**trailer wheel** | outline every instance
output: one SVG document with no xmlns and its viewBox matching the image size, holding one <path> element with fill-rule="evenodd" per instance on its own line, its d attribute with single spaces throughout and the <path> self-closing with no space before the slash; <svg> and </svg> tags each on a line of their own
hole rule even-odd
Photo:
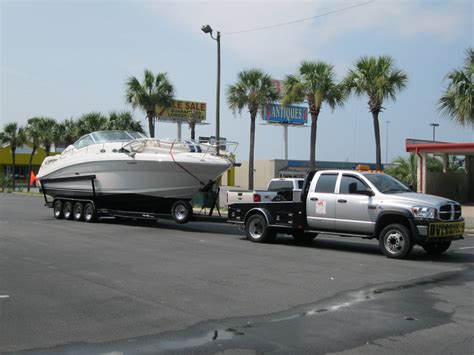
<svg viewBox="0 0 474 355">
<path fill-rule="evenodd" d="M 256 214 L 251 216 L 250 216 L 246 223 L 245 228 L 247 239 L 253 242 L 260 243 L 266 243 L 271 241 L 275 239 L 277 233 L 269 227 L 267 222 L 265 218 L 260 214 Z"/>
<path fill-rule="evenodd" d="M 71 220 L 73 217 L 73 205 L 71 201 L 66 201 L 63 206 L 63 214 L 65 219 L 67 220 Z"/>
<path fill-rule="evenodd" d="M 74 220 L 78 221 L 82 221 L 84 218 L 84 208 L 82 203 L 81 202 L 77 202 L 74 204 L 73 211 L 73 216 Z"/>
<path fill-rule="evenodd" d="M 181 224 L 187 223 L 191 218 L 193 212 L 191 204 L 187 201 L 183 200 L 178 200 L 180 201 L 177 201 L 172 205 L 171 212 L 172 217 L 176 223 Z"/>
<path fill-rule="evenodd" d="M 410 253 L 414 245 L 413 239 L 410 232 L 408 228 L 403 225 L 399 224 L 391 224 L 383 229 L 379 237 L 379 246 L 383 254 L 389 258 L 403 259 Z"/>
<path fill-rule="evenodd" d="M 89 202 L 85 204 L 84 209 L 84 220 L 89 223 L 94 222 L 96 218 L 96 212 L 93 204 Z"/>
<path fill-rule="evenodd" d="M 55 200 L 53 204 L 53 213 L 55 218 L 58 219 L 62 219 L 64 215 L 63 214 L 63 205 L 61 200 Z"/>
<path fill-rule="evenodd" d="M 440 241 L 442 242 L 429 243 L 425 244 L 422 246 L 424 250 L 428 253 L 432 255 L 439 255 L 445 252 L 450 246 L 451 245 L 451 241 Z"/>
</svg>

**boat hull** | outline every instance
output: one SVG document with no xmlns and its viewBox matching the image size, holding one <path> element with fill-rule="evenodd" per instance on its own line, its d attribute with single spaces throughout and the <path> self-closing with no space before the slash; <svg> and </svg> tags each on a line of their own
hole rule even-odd
<svg viewBox="0 0 474 355">
<path fill-rule="evenodd" d="M 62 167 L 49 173 L 40 175 L 40 181 L 45 181 L 42 185 L 47 195 L 54 197 L 75 198 L 94 198 L 102 207 L 107 208 L 141 211 L 159 211 L 169 208 L 174 201 L 183 199 L 190 200 L 207 184 L 217 178 L 229 168 L 230 163 L 223 160 L 217 163 L 211 164 L 199 160 L 178 162 L 129 159 L 121 160 L 97 160 L 86 162 L 79 162 Z M 76 176 L 95 175 L 93 192 L 91 180 L 64 180 L 54 181 L 55 178 Z"/>
</svg>

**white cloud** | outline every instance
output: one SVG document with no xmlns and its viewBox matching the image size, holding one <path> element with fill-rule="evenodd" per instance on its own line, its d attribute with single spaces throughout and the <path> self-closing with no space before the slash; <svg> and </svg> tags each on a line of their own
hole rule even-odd
<svg viewBox="0 0 474 355">
<path fill-rule="evenodd" d="M 230 34 L 234 32 L 278 24 L 318 15 L 366 2 L 349 0 L 345 1 L 318 2 L 310 1 L 222 1 L 200 2 L 196 1 L 180 2 L 147 2 L 160 18 L 164 18 L 194 33 L 202 38 L 203 34 L 199 29 L 203 25 L 208 23 L 216 30 L 220 30 L 222 34 L 222 47 L 246 65 L 267 66 L 278 68 L 296 64 L 302 58 L 308 57 L 314 50 L 322 49 L 332 41 L 343 39 L 348 33 L 374 31 L 392 36 L 410 39 L 418 35 L 431 36 L 448 41 L 455 38 L 466 30 L 466 26 L 472 29 L 472 6 L 470 1 L 466 0 L 444 2 L 422 1 L 377 0 L 364 6 L 353 8 L 346 11 L 286 26 L 238 34 Z"/>
</svg>

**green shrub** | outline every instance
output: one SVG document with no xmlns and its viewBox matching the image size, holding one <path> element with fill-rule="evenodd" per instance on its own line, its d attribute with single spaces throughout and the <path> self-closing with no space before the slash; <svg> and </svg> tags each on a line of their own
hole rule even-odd
<svg viewBox="0 0 474 355">
<path fill-rule="evenodd" d="M 4 176 L 0 177 L 0 183 L 2 190 L 3 193 L 5 190 L 6 189 L 11 191 L 13 186 L 13 179 L 9 176 Z"/>
</svg>

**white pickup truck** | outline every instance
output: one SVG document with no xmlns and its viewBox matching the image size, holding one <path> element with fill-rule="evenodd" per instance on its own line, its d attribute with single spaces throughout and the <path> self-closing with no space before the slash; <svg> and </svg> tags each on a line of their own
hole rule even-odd
<svg viewBox="0 0 474 355">
<path fill-rule="evenodd" d="M 275 178 L 270 181 L 266 190 L 229 190 L 227 193 L 227 204 L 238 203 L 260 202 L 281 201 L 299 201 L 304 180 L 303 178 Z"/>
</svg>

